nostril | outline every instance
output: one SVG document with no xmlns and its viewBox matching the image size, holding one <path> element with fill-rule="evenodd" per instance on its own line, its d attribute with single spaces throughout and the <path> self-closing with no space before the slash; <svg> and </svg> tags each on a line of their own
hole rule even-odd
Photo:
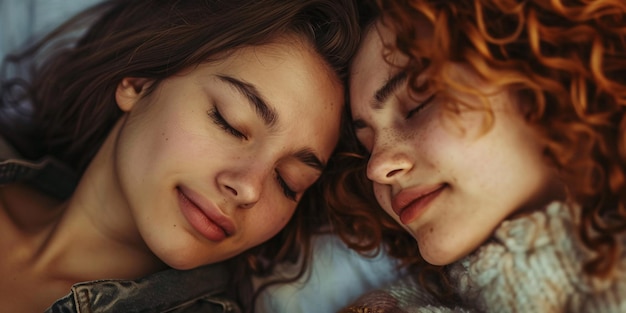
<svg viewBox="0 0 626 313">
<path fill-rule="evenodd" d="M 248 209 L 252 207 L 255 204 L 253 203 L 248 203 L 244 204 L 241 204 L 240 207 L 244 209 Z"/>
<path fill-rule="evenodd" d="M 387 173 L 386 177 L 389 178 L 393 176 L 397 173 L 401 171 L 401 169 L 395 169 L 397 170 L 393 170 L 388 173 Z"/>
<path fill-rule="evenodd" d="M 237 190 L 229 186 L 225 186 L 228 190 L 232 192 L 236 197 L 238 194 Z"/>
</svg>

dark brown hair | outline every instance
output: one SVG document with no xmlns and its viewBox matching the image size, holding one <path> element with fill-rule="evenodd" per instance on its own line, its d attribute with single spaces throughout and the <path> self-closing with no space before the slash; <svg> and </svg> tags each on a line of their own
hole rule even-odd
<svg viewBox="0 0 626 313">
<path fill-rule="evenodd" d="M 190 67 L 216 60 L 233 49 L 269 43 L 282 35 L 296 35 L 316 50 L 336 75 L 338 83 L 345 83 L 348 62 L 357 47 L 359 35 L 356 10 L 351 0 L 264 0 L 260 1 L 238 0 L 222 1 L 216 0 L 188 1 L 170 0 L 134 1 L 122 0 L 109 0 L 95 6 L 74 17 L 30 48 L 5 60 L 1 93 L 3 109 L 20 111 L 25 100 L 30 104 L 23 116 L 13 117 L 0 116 L 0 133 L 25 157 L 35 159 L 45 156 L 52 156 L 72 167 L 80 175 L 91 160 L 114 124 L 122 114 L 115 101 L 116 86 L 125 77 L 141 77 L 155 80 L 151 91 L 164 79 Z M 267 275 L 278 263 L 295 260 L 304 252 L 303 270 L 309 255 L 309 242 L 312 235 L 326 220 L 318 182 L 303 197 L 293 217 L 284 229 L 267 243 L 249 250 L 231 261 L 237 289 L 253 274 Z M 26 78 L 8 77 L 9 69 L 17 65 L 30 64 L 31 70 Z M 250 297 L 242 293 L 240 299 Z"/>
<path fill-rule="evenodd" d="M 485 81 L 504 90 L 512 90 L 528 123 L 536 130 L 538 140 L 543 144 L 546 161 L 556 168 L 567 188 L 568 201 L 581 207 L 582 213 L 578 234 L 585 245 L 598 254 L 584 267 L 587 273 L 601 277 L 611 275 L 618 261 L 620 246 L 616 236 L 626 230 L 626 3 L 621 0 L 575 1 L 513 0 L 476 0 L 454 1 L 420 0 L 376 0 L 384 24 L 396 33 L 395 44 L 387 49 L 396 49 L 409 57 L 410 61 L 406 68 L 410 78 L 410 87 L 417 91 L 424 86 L 417 85 L 417 77 L 427 69 L 429 74 L 429 84 L 442 92 L 451 88 L 473 88 L 443 75 L 444 68 L 452 62 L 466 64 Z M 338 211 L 337 228 L 348 239 L 356 236 L 374 248 L 383 241 L 390 247 L 391 254 L 412 265 L 438 270 L 424 263 L 409 236 L 400 234 L 403 230 L 388 217 L 384 217 L 376 203 L 372 203 L 371 188 L 365 178 L 363 161 L 354 165 L 336 185 L 343 186 L 347 182 L 362 184 L 365 191 L 340 189 L 331 193 L 334 211 Z M 423 30 L 419 27 L 418 20 L 427 21 L 433 28 L 433 40 L 428 47 L 420 46 L 416 39 Z M 449 103 L 451 111 L 457 109 L 463 103 Z"/>
</svg>

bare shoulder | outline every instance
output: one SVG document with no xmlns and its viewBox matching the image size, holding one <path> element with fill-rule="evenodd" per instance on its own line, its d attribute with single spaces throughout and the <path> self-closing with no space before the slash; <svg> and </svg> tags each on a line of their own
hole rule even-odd
<svg viewBox="0 0 626 313">
<path fill-rule="evenodd" d="M 25 257 L 36 249 L 37 244 L 40 240 L 57 220 L 60 215 L 60 207 L 59 202 L 25 185 L 19 184 L 7 184 L 0 186 L 0 230 L 0 250 L 8 252 L 15 252 L 19 250 L 21 257 Z M 11 253 L 7 253 L 7 257 L 4 259 L 5 265 L 8 260 L 18 256 Z"/>
<path fill-rule="evenodd" d="M 58 219 L 60 215 L 60 206 L 57 200 L 48 197 L 27 186 L 18 184 L 0 185 L 0 250 L 4 252 L 0 261 L 0 274 L 3 278 L 0 282 L 0 301 L 3 305 L 3 309 L 14 312 L 19 311 L 42 311 L 56 299 L 69 291 L 69 284 L 51 280 L 39 274 L 35 264 L 38 249 L 47 232 Z M 23 299 L 24 294 L 33 294 L 33 290 L 37 290 L 29 301 L 13 301 L 17 299 Z"/>
<path fill-rule="evenodd" d="M 8 184 L 0 186 L 0 227 L 4 229 L 12 229 L 17 232 L 23 232 L 32 234 L 46 228 L 57 219 L 61 212 L 60 205 L 60 201 L 45 195 L 26 185 L 20 184 Z"/>
</svg>

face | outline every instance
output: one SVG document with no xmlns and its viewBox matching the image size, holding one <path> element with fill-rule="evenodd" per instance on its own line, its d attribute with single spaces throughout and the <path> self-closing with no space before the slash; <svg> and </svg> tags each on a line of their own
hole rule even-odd
<svg viewBox="0 0 626 313">
<path fill-rule="evenodd" d="M 381 206 L 416 239 L 422 256 L 431 264 L 442 265 L 451 263 L 468 254 L 488 238 L 501 221 L 512 214 L 545 200 L 555 188 L 552 173 L 541 156 L 541 148 L 534 139 L 533 131 L 516 111 L 513 99 L 506 91 L 493 92 L 484 84 L 478 81 L 468 68 L 454 63 L 447 69 L 449 75 L 464 81 L 489 95 L 487 99 L 493 111 L 495 120 L 486 133 L 483 127 L 486 115 L 482 110 L 465 110 L 451 118 L 450 111 L 445 111 L 444 96 L 427 94 L 409 94 L 406 87 L 406 78 L 395 65 L 404 65 L 408 60 L 400 54 L 391 54 L 387 63 L 383 58 L 383 42 L 392 43 L 395 37 L 387 28 L 374 28 L 368 32 L 353 63 L 350 86 L 351 108 L 358 139 L 371 153 L 366 174 L 374 182 L 374 191 Z M 470 95 L 456 93 L 458 99 L 478 109 L 484 103 Z M 429 39 L 427 34 L 420 40 L 428 45 Z M 428 79 L 427 73 L 418 78 Z"/>
<path fill-rule="evenodd" d="M 267 240 L 279 232 L 291 217 L 302 194 L 319 176 L 337 141 L 343 100 L 343 90 L 338 79 L 313 50 L 293 40 L 240 49 L 219 62 L 201 65 L 162 81 L 153 92 L 144 97 L 132 96 L 136 92 L 139 96 L 150 82 L 130 79 L 123 81 L 118 88 L 117 98 L 121 108 L 128 112 L 121 123 L 114 154 L 116 173 L 122 196 L 126 199 L 139 233 L 152 252 L 170 266 L 181 270 L 227 259 Z"/>
</svg>

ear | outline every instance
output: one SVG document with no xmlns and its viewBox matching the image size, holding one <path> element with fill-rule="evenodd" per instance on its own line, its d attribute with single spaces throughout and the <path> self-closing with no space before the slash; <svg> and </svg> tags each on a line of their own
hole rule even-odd
<svg viewBox="0 0 626 313">
<path fill-rule="evenodd" d="M 151 86 L 154 80 L 146 78 L 130 77 L 124 77 L 120 82 L 117 87 L 115 96 L 118 106 L 122 111 L 127 112 L 131 110 L 134 106 L 143 96 L 150 86 Z"/>
</svg>

